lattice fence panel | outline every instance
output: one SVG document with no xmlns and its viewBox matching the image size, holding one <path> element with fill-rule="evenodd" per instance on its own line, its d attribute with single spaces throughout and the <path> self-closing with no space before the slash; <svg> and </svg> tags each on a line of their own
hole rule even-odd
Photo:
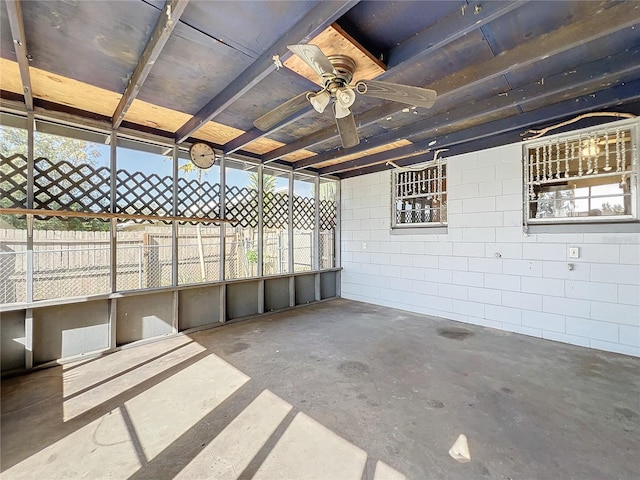
<svg viewBox="0 0 640 480">
<path fill-rule="evenodd" d="M 264 228 L 287 228 L 288 224 L 288 208 L 289 198 L 288 194 L 267 192 L 264 195 L 263 216 Z"/>
<path fill-rule="evenodd" d="M 116 209 L 117 213 L 136 214 L 143 215 L 162 216 L 171 215 L 172 211 L 173 198 L 172 187 L 173 182 L 171 176 L 160 176 L 156 174 L 145 175 L 143 172 L 129 172 L 121 169 L 117 171 L 117 194 Z"/>
<path fill-rule="evenodd" d="M 336 202 L 329 200 L 322 200 L 319 204 L 320 230 L 333 230 L 336 226 Z"/>
<path fill-rule="evenodd" d="M 226 198 L 225 205 L 226 213 L 225 217 L 237 220 L 239 225 L 243 227 L 257 228 L 258 224 L 258 193 L 256 189 L 242 188 L 233 186 L 226 189 Z"/>
<path fill-rule="evenodd" d="M 8 156 L 0 154 L 0 197 L 2 200 L 2 206 L 6 208 L 26 208 L 27 174 L 27 159 L 25 155 L 21 154 L 16 154 Z"/>
<path fill-rule="evenodd" d="M 315 223 L 315 199 L 310 198 L 294 196 L 293 203 L 293 220 L 294 228 L 306 230 L 314 229 Z"/>
<path fill-rule="evenodd" d="M 34 161 L 34 208 L 52 210 L 68 210 L 104 213 L 109 211 L 110 187 L 110 174 L 108 167 L 97 167 L 87 164 L 81 164 L 75 165 L 66 161 L 53 162 L 47 158 L 41 157 Z"/>
<path fill-rule="evenodd" d="M 179 216 L 209 218 L 216 218 L 220 217 L 220 185 L 207 182 L 190 181 L 184 178 L 178 178 L 178 203 L 177 207 Z"/>
</svg>

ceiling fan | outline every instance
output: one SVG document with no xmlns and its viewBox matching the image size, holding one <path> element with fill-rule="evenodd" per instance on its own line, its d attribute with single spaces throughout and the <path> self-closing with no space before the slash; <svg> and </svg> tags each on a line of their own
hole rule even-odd
<svg viewBox="0 0 640 480">
<path fill-rule="evenodd" d="M 327 57 L 318 46 L 311 44 L 289 45 L 287 48 L 301 59 L 319 75 L 322 88 L 319 92 L 307 91 L 282 104 L 254 121 L 255 127 L 262 131 L 267 131 L 290 116 L 306 107 L 310 103 L 318 113 L 323 113 L 327 107 L 331 103 L 339 134 L 344 148 L 352 147 L 360 143 L 356 127 L 354 116 L 350 109 L 356 99 L 356 93 L 373 97 L 426 108 L 430 108 L 435 102 L 436 94 L 434 90 L 374 80 L 362 80 L 350 85 L 356 66 L 355 62 L 350 57 L 343 55 L 332 55 Z"/>
</svg>

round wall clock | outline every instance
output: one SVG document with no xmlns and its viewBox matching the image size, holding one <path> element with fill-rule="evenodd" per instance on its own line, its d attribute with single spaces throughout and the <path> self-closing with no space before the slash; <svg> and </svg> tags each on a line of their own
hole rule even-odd
<svg viewBox="0 0 640 480">
<path fill-rule="evenodd" d="M 207 169 L 214 165 L 215 161 L 215 153 L 212 147 L 206 143 L 200 142 L 193 144 L 190 149 L 189 152 L 192 163 L 197 167 L 203 169 Z"/>
</svg>

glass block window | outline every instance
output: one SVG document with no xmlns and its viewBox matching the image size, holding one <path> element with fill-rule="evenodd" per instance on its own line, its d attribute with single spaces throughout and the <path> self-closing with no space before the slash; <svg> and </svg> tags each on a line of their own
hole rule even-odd
<svg viewBox="0 0 640 480">
<path fill-rule="evenodd" d="M 400 169 L 392 171 L 393 185 L 392 189 L 393 199 L 393 208 L 392 227 L 397 228 L 401 227 L 442 226 L 447 224 L 446 160 L 437 160 L 422 168 Z"/>
<path fill-rule="evenodd" d="M 611 123 L 594 129 L 587 129 L 572 133 L 559 135 L 525 145 L 524 165 L 526 220 L 531 223 L 560 223 L 586 221 L 601 221 L 632 220 L 638 218 L 637 192 L 638 186 L 638 138 L 637 134 L 638 124 L 635 120 Z"/>
</svg>

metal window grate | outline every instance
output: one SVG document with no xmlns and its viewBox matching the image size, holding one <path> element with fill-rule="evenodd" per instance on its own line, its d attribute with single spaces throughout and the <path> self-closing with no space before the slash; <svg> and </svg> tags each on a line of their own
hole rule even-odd
<svg viewBox="0 0 640 480">
<path fill-rule="evenodd" d="M 438 160 L 433 164 L 421 169 L 401 170 L 393 172 L 394 219 L 394 226 L 429 224 L 447 224 L 446 161 Z"/>
</svg>

